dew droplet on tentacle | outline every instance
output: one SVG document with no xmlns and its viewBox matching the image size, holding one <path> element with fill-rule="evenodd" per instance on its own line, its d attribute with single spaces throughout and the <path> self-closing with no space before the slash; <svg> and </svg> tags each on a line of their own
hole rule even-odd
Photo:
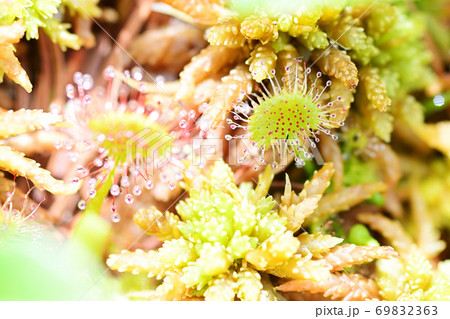
<svg viewBox="0 0 450 319">
<path fill-rule="evenodd" d="M 125 187 L 125 188 L 130 186 L 130 182 L 128 176 L 124 175 L 124 177 L 123 175 L 120 181 L 120 185 L 123 187 Z"/>
<path fill-rule="evenodd" d="M 86 75 L 83 75 L 82 82 L 83 89 L 87 91 L 93 88 L 94 82 L 94 81 L 91 75 L 88 74 L 84 74 Z"/>
<path fill-rule="evenodd" d="M 120 193 L 120 187 L 116 184 L 115 184 L 111 186 L 110 190 L 110 194 L 113 196 L 118 196 Z"/>
<path fill-rule="evenodd" d="M 95 188 L 97 184 L 97 179 L 95 178 L 90 178 L 88 182 L 88 184 L 90 188 L 91 189 L 95 189 Z"/>
<path fill-rule="evenodd" d="M 83 81 L 83 74 L 80 72 L 75 72 L 73 76 L 73 80 L 77 85 L 81 85 Z"/>
<path fill-rule="evenodd" d="M 139 187 L 141 186 L 135 185 L 133 188 L 133 194 L 136 196 L 140 196 L 142 192 L 141 188 Z"/>
<path fill-rule="evenodd" d="M 151 190 L 153 188 L 153 184 L 152 180 L 148 179 L 146 182 L 146 185 L 145 186 L 147 190 Z"/>
<path fill-rule="evenodd" d="M 68 84 L 67 86 L 66 84 L 66 95 L 70 100 L 74 99 L 75 95 L 75 89 L 73 85 L 72 84 Z"/>
<path fill-rule="evenodd" d="M 176 171 L 175 178 L 177 181 L 178 181 L 183 179 L 183 175 L 182 173 L 178 171 L 177 173 Z"/>
<path fill-rule="evenodd" d="M 128 204 L 132 204 L 134 200 L 134 199 L 131 194 L 126 194 L 125 197 L 125 203 Z"/>
<path fill-rule="evenodd" d="M 179 124 L 180 128 L 186 128 L 187 126 L 187 121 L 183 119 L 184 120 L 180 120 Z"/>
<path fill-rule="evenodd" d="M 94 165 L 94 166 L 98 167 L 102 167 L 103 166 L 103 162 L 101 158 L 96 158 L 93 163 Z"/>
<path fill-rule="evenodd" d="M 120 222 L 121 218 L 119 214 L 117 213 L 112 213 L 111 216 L 111 220 L 113 223 L 117 223 Z"/>
<path fill-rule="evenodd" d="M 132 76 L 134 80 L 138 81 L 142 81 L 143 77 L 143 73 L 141 69 L 142 68 L 136 67 L 134 67 L 131 71 Z"/>
<path fill-rule="evenodd" d="M 80 200 L 78 203 L 78 205 L 77 205 L 80 210 L 84 210 L 86 207 L 86 202 L 84 200 Z"/>
<path fill-rule="evenodd" d="M 53 102 L 50 106 L 50 112 L 53 114 L 57 115 L 61 114 L 61 108 L 58 104 L 54 103 Z"/>
</svg>

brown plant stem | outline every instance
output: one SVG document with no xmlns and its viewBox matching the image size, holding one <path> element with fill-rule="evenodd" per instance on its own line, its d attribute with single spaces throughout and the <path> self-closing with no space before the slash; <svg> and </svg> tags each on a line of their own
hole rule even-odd
<svg viewBox="0 0 450 319">
<path fill-rule="evenodd" d="M 123 67 L 126 63 L 122 56 L 123 51 L 127 49 L 132 40 L 139 32 L 148 19 L 152 11 L 153 0 L 137 0 L 134 7 L 131 12 L 124 26 L 122 27 L 112 51 L 105 63 L 104 66 L 112 65 L 119 69 L 123 69 Z"/>
</svg>

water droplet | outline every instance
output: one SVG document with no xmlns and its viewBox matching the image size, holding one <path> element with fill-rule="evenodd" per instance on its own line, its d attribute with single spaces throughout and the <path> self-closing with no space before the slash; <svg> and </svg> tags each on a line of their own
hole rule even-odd
<svg viewBox="0 0 450 319">
<path fill-rule="evenodd" d="M 139 92 L 143 94 L 147 94 L 149 91 L 149 89 L 146 84 L 142 83 L 140 83 L 138 87 Z"/>
<path fill-rule="evenodd" d="M 77 152 L 72 152 L 68 154 L 69 159 L 74 163 L 77 162 L 80 156 L 81 155 Z"/>
<path fill-rule="evenodd" d="M 110 194 L 113 196 L 118 196 L 120 193 L 120 187 L 116 184 L 115 184 L 111 186 L 110 190 Z"/>
<path fill-rule="evenodd" d="M 113 223 L 117 223 L 120 222 L 121 219 L 119 214 L 115 213 L 114 213 L 112 214 L 111 215 L 111 220 Z"/>
<path fill-rule="evenodd" d="M 198 106 L 198 112 L 200 113 L 204 113 L 204 112 L 208 107 L 208 103 L 205 102 Z"/>
<path fill-rule="evenodd" d="M 72 150 L 73 146 L 71 142 L 70 144 L 70 141 L 65 141 L 67 142 L 64 142 L 65 149 L 68 151 Z"/>
<path fill-rule="evenodd" d="M 114 68 L 113 66 L 110 66 L 106 67 L 103 74 L 106 80 L 110 80 L 114 78 L 115 77 L 115 73 Z"/>
<path fill-rule="evenodd" d="M 155 78 L 157 86 L 163 89 L 164 89 L 165 85 L 165 77 L 161 75 L 159 75 Z"/>
<path fill-rule="evenodd" d="M 124 187 L 128 187 L 130 186 L 130 182 L 128 176 L 124 175 L 126 176 L 122 176 L 120 183 L 121 186 Z"/>
<path fill-rule="evenodd" d="M 97 179 L 95 178 L 90 178 L 88 182 L 88 183 L 90 187 L 91 188 L 95 188 L 95 187 L 97 183 Z"/>
<path fill-rule="evenodd" d="M 157 121 L 160 115 L 158 111 L 152 111 L 149 115 L 148 117 L 150 121 Z"/>
<path fill-rule="evenodd" d="M 84 100 L 85 105 L 86 104 L 90 104 L 91 103 L 91 99 L 90 95 L 86 95 L 83 100 Z"/>
<path fill-rule="evenodd" d="M 131 71 L 133 79 L 137 81 L 142 81 L 143 77 L 143 75 L 142 70 L 138 67 L 134 67 Z"/>
<path fill-rule="evenodd" d="M 167 185 L 169 185 L 169 189 L 172 190 L 176 189 L 175 188 L 175 186 L 172 182 L 168 182 L 170 183 Z"/>
<path fill-rule="evenodd" d="M 183 119 L 183 121 L 182 119 L 179 123 L 179 126 L 182 128 L 186 128 L 187 126 L 187 121 Z"/>
<path fill-rule="evenodd" d="M 94 161 L 94 165 L 97 167 L 101 167 L 103 166 L 103 162 L 102 159 L 98 158 L 97 157 Z"/>
<path fill-rule="evenodd" d="M 135 176 L 135 177 L 139 175 L 139 168 L 141 167 L 136 166 L 138 167 L 130 167 L 129 172 L 130 170 L 131 175 Z"/>
<path fill-rule="evenodd" d="M 337 140 L 338 138 L 339 137 L 335 135 L 331 135 L 331 138 L 332 136 L 333 140 Z"/>
<path fill-rule="evenodd" d="M 108 101 L 106 102 L 105 102 L 104 106 L 106 111 L 108 111 L 112 109 L 113 107 L 113 106 L 112 102 Z"/>
<path fill-rule="evenodd" d="M 134 199 L 131 194 L 127 194 L 125 197 L 125 203 L 128 204 L 132 204 L 134 200 Z"/>
<path fill-rule="evenodd" d="M 228 142 L 229 141 L 232 139 L 232 136 L 227 134 L 226 136 L 225 134 L 225 138 Z"/>
<path fill-rule="evenodd" d="M 97 142 L 101 144 L 102 143 L 106 140 L 106 138 L 105 134 L 101 134 L 97 136 Z"/>
<path fill-rule="evenodd" d="M 96 191 L 95 190 L 91 190 L 90 192 L 89 190 L 89 198 L 93 199 L 96 195 Z"/>
<path fill-rule="evenodd" d="M 436 95 L 433 99 L 433 101 L 434 105 L 439 107 L 444 105 L 445 104 L 445 100 L 444 96 L 439 94 L 440 95 Z"/>
<path fill-rule="evenodd" d="M 58 150 L 62 147 L 62 143 L 59 141 L 57 141 L 54 143 L 54 147 Z"/>
<path fill-rule="evenodd" d="M 146 183 L 145 187 L 147 188 L 145 189 L 151 190 L 153 188 L 153 184 L 152 180 L 147 180 Z"/>
<path fill-rule="evenodd" d="M 193 178 L 194 174 L 191 170 L 186 170 L 185 173 L 186 177 L 189 178 Z"/>
<path fill-rule="evenodd" d="M 141 188 L 139 188 L 141 187 L 137 185 L 133 187 L 133 194 L 137 196 L 140 196 L 142 192 Z"/>
<path fill-rule="evenodd" d="M 82 84 L 83 76 L 84 75 L 80 72 L 76 72 L 75 74 L 74 72 L 73 81 L 77 84 Z"/>
<path fill-rule="evenodd" d="M 278 163 L 277 162 L 273 162 L 272 165 L 273 168 L 277 168 L 278 167 Z"/>
<path fill-rule="evenodd" d="M 297 159 L 299 160 L 295 162 L 295 166 L 298 167 L 303 167 L 305 165 L 305 161 L 303 160 Z"/>
<path fill-rule="evenodd" d="M 80 200 L 78 203 L 78 207 L 80 210 L 84 210 L 86 207 L 86 202 L 84 200 Z"/>
<path fill-rule="evenodd" d="M 73 99 L 75 96 L 75 89 L 73 85 L 72 84 L 68 84 L 67 86 L 66 84 L 66 95 L 69 99 Z"/>
<path fill-rule="evenodd" d="M 92 89 L 94 82 L 94 81 L 91 75 L 87 74 L 86 73 L 83 77 L 83 81 L 82 85 L 84 90 L 88 90 Z"/>
<path fill-rule="evenodd" d="M 79 178 L 78 177 L 74 177 L 72 180 L 73 183 L 78 183 L 79 182 Z"/>
<path fill-rule="evenodd" d="M 54 103 L 53 102 L 50 106 L 50 111 L 51 113 L 56 115 L 61 114 L 61 108 L 58 104 Z"/>
</svg>

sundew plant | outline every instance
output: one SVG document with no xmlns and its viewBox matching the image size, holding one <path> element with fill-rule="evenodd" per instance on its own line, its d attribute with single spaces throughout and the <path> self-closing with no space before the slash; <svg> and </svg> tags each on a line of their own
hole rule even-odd
<svg viewBox="0 0 450 319">
<path fill-rule="evenodd" d="M 49 0 L 0 1 L 0 300 L 319 301 L 450 301 L 449 237 L 450 209 L 446 196 L 450 189 L 450 2 L 443 0 L 297 0 L 171 0 L 151 1 Z"/>
</svg>

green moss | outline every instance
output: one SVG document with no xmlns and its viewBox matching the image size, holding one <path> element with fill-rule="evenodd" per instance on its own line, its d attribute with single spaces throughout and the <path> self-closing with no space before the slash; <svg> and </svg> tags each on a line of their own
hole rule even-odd
<svg viewBox="0 0 450 319">
<path fill-rule="evenodd" d="M 346 242 L 348 242 L 357 245 L 377 246 L 381 246 L 380 245 L 377 240 L 372 237 L 369 231 L 365 225 L 361 224 L 355 224 L 350 230 L 347 237 L 346 238 Z"/>
</svg>

